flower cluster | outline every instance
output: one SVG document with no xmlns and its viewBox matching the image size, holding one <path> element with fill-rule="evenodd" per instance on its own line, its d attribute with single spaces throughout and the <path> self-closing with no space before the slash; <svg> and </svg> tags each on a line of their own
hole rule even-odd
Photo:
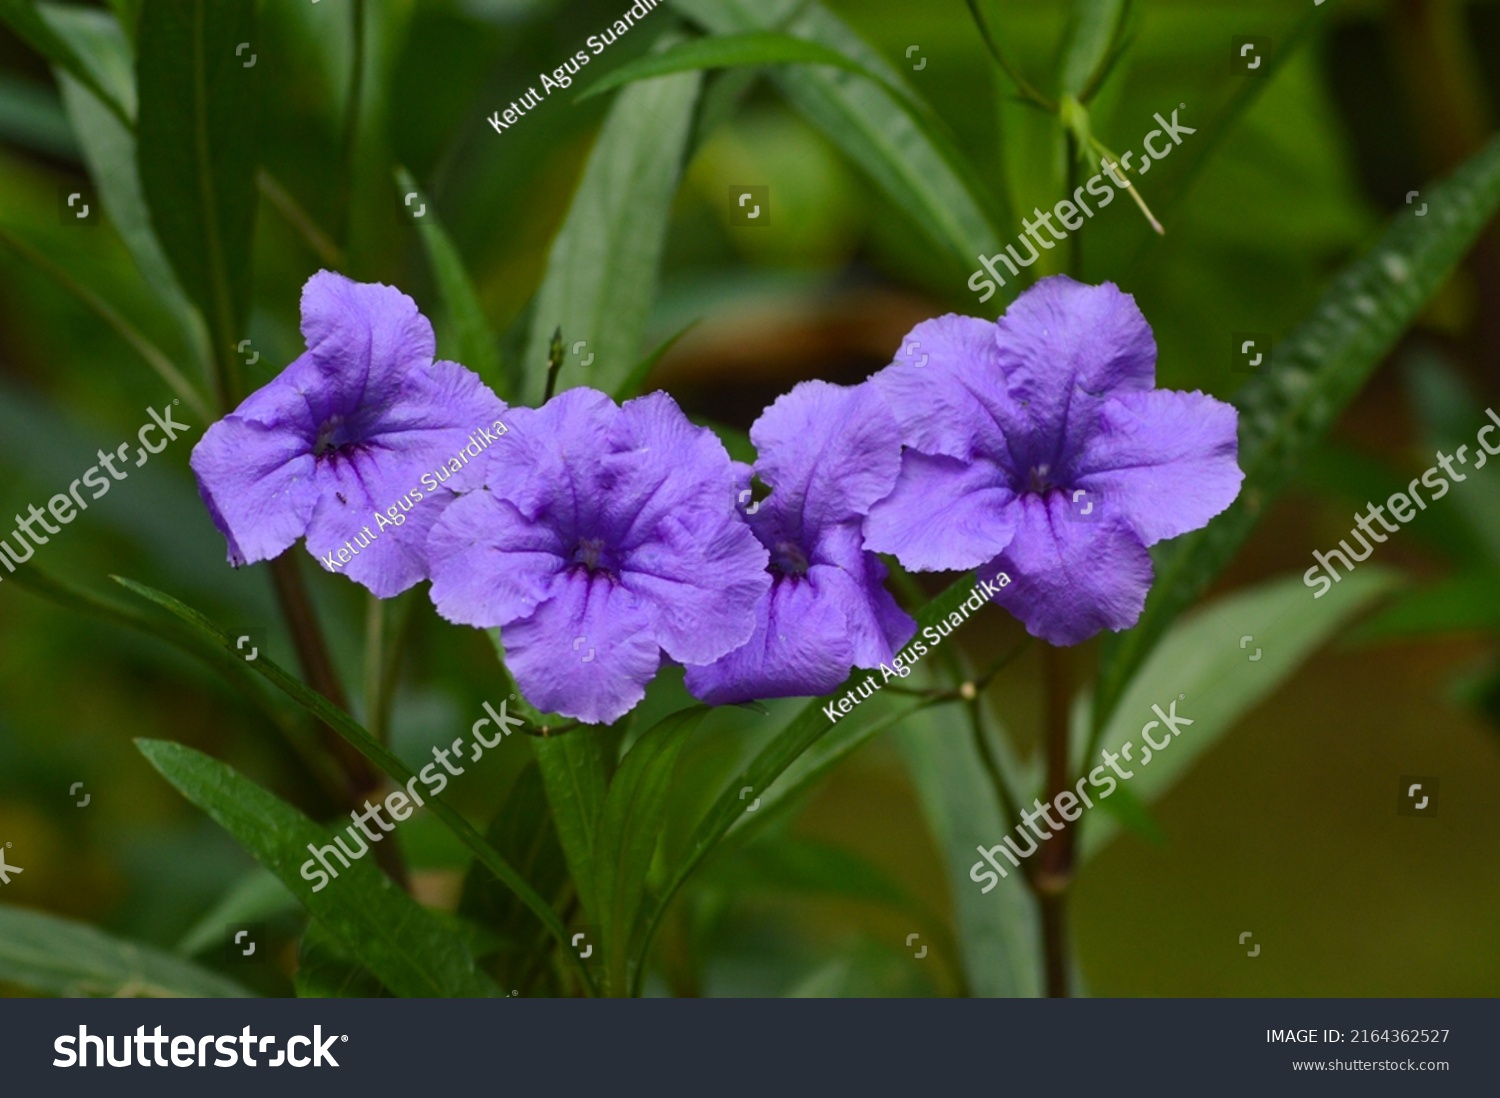
<svg viewBox="0 0 1500 1098">
<path fill-rule="evenodd" d="M 401 292 L 322 271 L 308 282 L 301 302 L 307 351 L 205 435 L 192 455 L 201 494 L 236 566 L 277 556 L 300 537 L 317 558 L 337 551 L 349 577 L 387 598 L 427 578 L 438 613 L 456 623 L 500 630 L 515 680 L 534 705 L 588 722 L 613 722 L 636 705 L 665 659 L 684 665 L 689 691 L 712 704 L 830 692 L 855 670 L 890 662 L 916 629 L 885 588 L 884 552 L 911 570 L 980 569 L 981 578 L 1005 571 L 1015 579 L 995 596 L 1035 635 L 1062 646 L 1135 623 L 1153 577 L 1146 546 L 1203 525 L 1238 494 L 1235 410 L 1207 395 L 1154 389 L 1155 340 L 1132 299 L 1110 284 L 1091 288 L 1061 276 L 1039 281 L 996 322 L 949 315 L 917 326 L 892 365 L 856 387 L 806 381 L 775 401 L 752 426 L 755 468 L 732 461 L 714 433 L 691 423 L 667 393 L 619 403 L 587 387 L 565 391 L 537 409 L 507 407 L 462 365 L 434 360 L 433 328 Z M 442 469 L 436 494 L 408 490 Z M 753 504 L 753 477 L 770 491 Z"/>
</svg>

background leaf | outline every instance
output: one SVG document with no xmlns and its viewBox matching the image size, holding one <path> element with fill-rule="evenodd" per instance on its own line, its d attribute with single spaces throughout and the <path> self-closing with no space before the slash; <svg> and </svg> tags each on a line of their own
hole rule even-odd
<svg viewBox="0 0 1500 1098">
<path fill-rule="evenodd" d="M 250 250 L 256 204 L 255 172 L 257 167 L 255 69 L 244 67 L 245 54 L 236 52 L 242 43 L 256 41 L 255 5 L 249 0 L 146 0 L 141 15 L 136 73 L 139 98 L 138 160 L 142 189 L 157 235 L 184 289 L 201 308 L 212 336 L 214 357 L 222 369 L 220 401 L 238 402 L 240 361 L 233 349 L 243 336 L 250 284 Z"/>
<path fill-rule="evenodd" d="M 617 995 L 627 994 L 629 983 L 629 948 L 655 848 L 667 815 L 668 795 L 678 756 L 687 741 L 709 711 L 707 707 L 697 705 L 667 717 L 641 735 L 624 758 L 610 785 L 599 821 L 594 848 L 595 891 L 599 909 L 605 957 L 610 967 L 610 991 Z"/>
<path fill-rule="evenodd" d="M 1398 216 L 1378 246 L 1343 272 L 1326 291 L 1308 319 L 1274 349 L 1266 370 L 1250 380 L 1234 401 L 1240 410 L 1239 461 L 1247 476 L 1237 501 L 1206 527 L 1163 546 L 1156 555 L 1156 579 L 1139 623 L 1124 634 L 1105 638 L 1095 721 L 1107 721 L 1113 714 L 1129 680 L 1172 621 L 1228 563 L 1274 497 L 1289 481 L 1303 453 L 1322 437 L 1427 300 L 1434 294 L 1500 205 L 1500 138 L 1496 138 L 1451 178 L 1425 195 L 1431 208 L 1418 220 L 1415 208 Z"/>
<path fill-rule="evenodd" d="M 40 993 L 68 997 L 90 996 L 197 997 L 206 998 L 247 997 L 250 993 L 234 982 L 162 950 L 139 943 L 121 940 L 87 925 L 53 915 L 0 904 L 0 980 Z"/>
<path fill-rule="evenodd" d="M 559 390 L 585 385 L 612 392 L 629 374 L 640 355 L 647 318 L 652 306 L 669 218 L 689 140 L 702 77 L 695 72 L 649 80 L 626 88 L 613 102 L 564 222 L 551 247 L 545 277 L 533 308 L 531 333 L 514 388 L 530 404 L 539 404 L 544 393 L 548 344 L 559 325 L 568 352 L 558 382 Z M 576 356 L 570 348 L 584 343 Z"/>
<path fill-rule="evenodd" d="M 1136 800 L 1148 806 L 1168 791 L 1215 742 L 1308 661 L 1311 653 L 1399 583 L 1397 573 L 1371 564 L 1345 577 L 1320 599 L 1296 576 L 1275 580 L 1226 597 L 1182 619 L 1163 640 L 1132 682 L 1101 736 L 1100 748 L 1118 752 L 1123 742 L 1134 739 L 1140 760 L 1142 726 L 1153 719 L 1153 704 L 1166 710 L 1177 699 L 1179 715 L 1193 721 L 1145 766 L 1136 766 L 1127 787 Z M 1109 814 L 1090 813 L 1083 831 L 1082 854 L 1086 859 L 1099 851 L 1116 832 L 1115 821 Z M 1098 754 L 1084 761 L 1086 770 L 1099 765 Z"/>
<path fill-rule="evenodd" d="M 464 944 L 381 872 L 370 855 L 355 861 L 318 892 L 299 870 L 309 859 L 309 848 L 330 845 L 330 833 L 228 766 L 188 748 L 164 741 L 142 740 L 137 746 L 157 770 L 191 801 L 206 812 L 273 873 L 348 951 L 395 993 L 410 997 L 491 997 L 501 992 L 479 969 Z"/>
</svg>

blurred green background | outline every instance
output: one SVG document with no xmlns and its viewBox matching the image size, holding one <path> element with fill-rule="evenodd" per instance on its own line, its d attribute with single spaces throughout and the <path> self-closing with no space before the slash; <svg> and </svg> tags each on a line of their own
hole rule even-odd
<svg viewBox="0 0 1500 1098">
<path fill-rule="evenodd" d="M 1402 574 L 1398 593 L 1282 679 L 1153 808 L 1157 837 L 1123 830 L 1080 873 L 1073 912 L 1082 980 L 1094 995 L 1496 995 L 1500 978 L 1500 469 L 1475 474 L 1379 549 L 1372 563 Z M 1307 3 L 1143 0 L 1132 13 L 1127 48 L 1091 118 L 1111 149 L 1138 148 L 1157 110 L 1199 130 L 1137 186 L 1167 230 L 1158 238 L 1130 202 L 1114 202 L 1077 233 L 1081 278 L 1118 281 L 1154 325 L 1161 386 L 1234 395 L 1234 333 L 1285 334 L 1390 216 L 1479 149 L 1500 110 L 1500 4 L 1435 0 L 1341 0 L 1329 6 L 1240 117 L 1215 126 L 1249 79 L 1231 65 L 1236 35 L 1289 42 Z M 399 285 L 437 322 L 440 357 L 457 357 L 455 328 L 392 169 L 408 168 L 457 246 L 509 369 L 536 378 L 544 363 L 526 355 L 529 308 L 609 100 L 572 94 L 649 47 L 676 19 L 667 5 L 502 135 L 485 122 L 628 6 L 620 0 L 372 2 L 365 11 L 363 91 L 352 128 L 345 108 L 355 47 L 350 0 L 262 4 L 255 53 L 263 185 L 256 219 L 248 385 L 262 385 L 301 350 L 297 308 L 301 283 L 326 262 L 285 212 L 294 205 L 341 254 L 345 274 Z M 256 709 L 210 668 L 141 633 L 43 601 L 0 574 L 0 839 L 25 872 L 0 890 L 0 902 L 44 909 L 199 958 L 266 994 L 290 993 L 299 918 L 272 902 L 264 910 L 274 964 L 237 966 L 217 937 L 226 891 L 256 886 L 250 856 L 164 782 L 131 745 L 133 736 L 175 739 L 223 759 L 311 813 L 320 803 Z M 799 378 L 855 382 L 887 363 L 916 321 L 948 311 L 994 316 L 964 285 L 973 267 L 935 249 L 865 172 L 762 78 L 716 76 L 672 217 L 643 353 L 697 321 L 651 375 L 693 415 L 742 430 Z M 959 994 L 967 986 L 953 945 L 956 885 L 905 760 L 916 737 L 968 735 L 952 707 L 921 727 L 868 743 L 754 839 L 717 855 L 690 886 L 661 939 L 651 990 L 687 994 Z M 1269 512 L 1214 594 L 1301 571 L 1350 528 L 1353 510 L 1418 476 L 1437 447 L 1470 438 L 1500 396 L 1500 241 L 1492 227 Z M 117 332 L 32 260 L 0 241 L 0 515 L 43 504 L 174 395 Z M 69 220 L 65 195 L 95 193 L 54 71 L 18 37 L 0 28 L 0 228 L 113 307 L 189 374 L 196 352 L 109 222 Z M 192 442 L 184 438 L 123 482 L 36 555 L 41 568 L 101 593 L 117 573 L 169 591 L 224 623 L 261 631 L 273 657 L 294 666 L 264 567 L 232 571 L 186 466 Z M 931 106 L 994 193 L 1055 201 L 1061 148 L 998 91 L 992 65 L 961 1 L 828 0 Z M 416 596 L 392 714 L 391 743 L 408 760 L 455 736 L 503 693 L 486 636 L 446 625 Z M 987 7 L 1008 57 L 1043 87 L 1056 67 L 1069 5 L 1002 0 Z M 424 901 L 452 909 L 462 886 L 463 850 L 421 814 L 398 832 Z M 1040 728 L 1039 654 L 1032 648 L 1000 675 L 986 697 L 1024 757 L 1034 757 Z M 346 682 L 360 682 L 363 592 L 302 562 Z M 505 801 L 531 749 L 518 737 L 453 790 L 470 819 L 489 820 Z M 718 713 L 688 759 L 691 774 L 724 775 L 763 717 Z M 980 667 L 1021 640 L 1019 625 L 990 608 L 960 638 Z M 1441 778 L 1436 818 L 1396 814 L 1402 775 Z M 740 184 L 770 187 L 769 223 L 735 226 L 729 192 Z M 1019 233 L 1019 218 L 995 199 L 1002 242 Z"/>
</svg>

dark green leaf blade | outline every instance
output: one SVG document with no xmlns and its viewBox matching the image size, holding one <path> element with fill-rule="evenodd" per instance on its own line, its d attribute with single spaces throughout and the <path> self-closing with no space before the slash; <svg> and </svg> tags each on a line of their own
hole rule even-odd
<svg viewBox="0 0 1500 1098">
<path fill-rule="evenodd" d="M 396 994 L 411 997 L 497 997 L 500 989 L 480 971 L 464 944 L 381 872 L 371 857 L 357 859 L 319 890 L 298 869 L 309 861 L 309 849 L 330 845 L 330 834 L 275 796 L 221 762 L 179 744 L 155 740 L 137 740 L 138 747 L 155 768 L 189 800 L 206 812 L 282 882 L 346 949 Z"/>
<path fill-rule="evenodd" d="M 234 982 L 169 953 L 144 944 L 115 938 L 93 927 L 48 913 L 0 904 L 0 981 L 45 994 L 66 997 L 181 997 L 204 998 L 248 997 L 252 994 Z"/>
<path fill-rule="evenodd" d="M 629 948 L 637 914 L 645 892 L 646 879 L 668 809 L 667 797 L 679 754 L 710 709 L 697 705 L 670 715 L 642 734 L 627 754 L 611 782 L 600 817 L 594 844 L 595 894 L 601 910 L 600 922 L 605 960 L 609 966 L 609 987 L 612 994 L 625 995 L 629 984 Z"/>
<path fill-rule="evenodd" d="M 636 81 L 669 74 L 705 69 L 792 63 L 826 65 L 861 76 L 883 86 L 899 97 L 906 98 L 907 92 L 843 53 L 817 42 L 777 32 L 754 31 L 745 33 L 716 35 L 681 43 L 661 53 L 654 53 L 617 68 L 585 90 L 578 98 L 586 99 Z"/>
<path fill-rule="evenodd" d="M 545 365 L 553 332 L 560 327 L 568 353 L 559 376 L 558 391 L 584 384 L 612 392 L 626 377 L 638 357 L 653 299 L 671 210 L 676 195 L 702 79 L 699 73 L 660 77 L 628 86 L 611 106 L 565 220 L 550 249 L 546 276 L 535 300 L 530 336 L 514 389 L 529 404 L 539 404 L 545 391 Z"/>
<path fill-rule="evenodd" d="M 129 113 L 118 97 L 107 91 L 99 78 L 74 49 L 42 16 L 34 0 L 0 0 L 0 18 L 24 41 L 54 64 L 83 84 L 126 126 L 133 124 Z"/>
<path fill-rule="evenodd" d="M 397 167 L 396 183 L 403 195 L 418 194 L 422 213 L 416 220 L 417 228 L 457 338 L 457 352 L 460 363 L 472 370 L 502 397 L 507 396 L 505 379 L 502 375 L 498 343 L 484 316 L 477 292 L 456 248 L 421 189 L 405 167 Z"/>
<path fill-rule="evenodd" d="M 404 786 L 414 774 L 351 717 L 263 654 L 253 662 L 235 661 L 249 667 L 338 734 L 384 772 L 395 784 Z M 458 837 L 492 873 L 518 896 L 543 922 L 558 943 L 567 944 L 566 929 L 549 904 L 492 848 L 467 820 L 440 797 L 429 797 L 426 803 L 436 817 Z M 198 635 L 222 650 L 233 653 L 234 645 L 228 634 L 200 613 L 168 595 L 122 577 L 113 577 L 118 583 L 186 623 Z"/>
<path fill-rule="evenodd" d="M 137 138 L 142 190 L 158 237 L 183 287 L 202 310 L 212 336 L 214 359 L 221 366 L 221 400 L 232 402 L 238 399 L 239 358 L 233 350 L 243 335 L 243 319 L 249 298 L 253 222 L 256 205 L 255 68 L 246 66 L 241 44 L 256 42 L 253 0 L 147 0 L 141 12 L 136 70 L 139 100 Z"/>
<path fill-rule="evenodd" d="M 1500 206 L 1500 138 L 1496 138 L 1435 190 L 1422 192 L 1429 208 L 1421 219 L 1413 209 L 1398 215 L 1377 247 L 1347 268 L 1326 291 L 1307 320 L 1274 349 L 1266 370 L 1247 383 L 1235 400 L 1240 410 L 1239 461 L 1247 476 L 1237 502 L 1205 528 L 1176 540 L 1157 554 L 1156 580 L 1138 625 L 1104 643 L 1095 717 L 1096 728 L 1108 721 L 1131 678 L 1170 624 L 1228 563 L 1276 494 L 1289 482 L 1302 455 L 1325 434 L 1393 344 L 1438 289 Z"/>
<path fill-rule="evenodd" d="M 599 910 L 594 890 L 595 882 L 594 842 L 607 794 L 609 761 L 606 757 L 601 730 L 584 726 L 559 737 L 538 739 L 533 745 L 555 821 L 558 835 L 585 915 L 592 920 L 598 918 Z"/>
</svg>

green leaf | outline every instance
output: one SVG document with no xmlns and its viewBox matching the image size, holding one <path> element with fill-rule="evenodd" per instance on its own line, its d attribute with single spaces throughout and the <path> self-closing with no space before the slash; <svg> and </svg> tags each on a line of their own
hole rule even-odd
<svg viewBox="0 0 1500 1098">
<path fill-rule="evenodd" d="M 1500 573 L 1491 569 L 1464 572 L 1403 594 L 1383 610 L 1351 632 L 1349 640 L 1360 643 L 1454 632 L 1474 631 L 1493 632 L 1500 631 Z"/>
<path fill-rule="evenodd" d="M 567 891 L 570 874 L 538 764 L 527 763 L 486 832 L 486 838 L 544 897 L 559 898 Z M 543 962 L 548 944 L 547 930 L 521 902 L 477 862 L 468 870 L 459 906 L 460 915 L 489 928 L 500 941 L 502 985 L 515 987 L 526 995 L 556 993 L 550 985 L 535 983 L 551 976 L 551 967 Z"/>
<path fill-rule="evenodd" d="M 293 982 L 298 998 L 378 998 L 391 994 L 373 973 L 348 953 L 340 940 L 315 919 L 310 921 L 298 948 L 298 963 Z"/>
<path fill-rule="evenodd" d="M 1063 95 L 1084 99 L 1084 92 L 1097 85 L 1117 48 L 1129 9 L 1129 0 L 1073 0 L 1067 39 L 1063 50 L 1060 68 L 1060 90 Z"/>
<path fill-rule="evenodd" d="M 598 825 L 594 846 L 595 894 L 599 906 L 602 942 L 608 968 L 611 993 L 624 996 L 629 988 L 630 945 L 653 856 L 668 813 L 668 796 L 679 753 L 710 709 L 697 705 L 670 715 L 642 734 L 625 757 L 611 782 Z"/>
<path fill-rule="evenodd" d="M 34 0 L 0 0 L 0 18 L 25 42 L 55 65 L 67 72 L 84 85 L 127 127 L 131 124 L 130 114 L 118 96 L 107 91 L 101 79 L 63 36 L 58 33 L 43 15 Z"/>
<path fill-rule="evenodd" d="M 798 759 L 829 732 L 833 724 L 823 710 L 823 699 L 809 702 L 790 723 L 761 750 L 742 773 L 728 785 L 695 828 L 677 865 L 672 868 L 665 887 L 653 898 L 646 919 L 647 930 L 638 947 L 635 975 L 637 986 L 644 975 L 646 953 L 670 901 L 703 860 L 744 816 L 745 804 L 741 792 L 748 786 L 752 796 L 761 796 Z M 973 576 L 958 579 L 915 614 L 918 636 L 921 629 L 940 620 L 964 601 L 972 591 Z M 870 673 L 859 669 L 828 697 L 837 698 Z"/>
<path fill-rule="evenodd" d="M 535 302 L 530 337 L 515 389 L 527 404 L 539 404 L 545 391 L 547 349 L 554 330 L 560 326 L 569 353 L 559 376 L 559 390 L 586 384 L 610 392 L 621 384 L 638 358 L 655 291 L 670 213 L 678 186 L 702 78 L 696 73 L 662 77 L 629 86 L 613 102 L 564 222 L 550 250 L 546 275 Z"/>
<path fill-rule="evenodd" d="M 607 794 L 610 760 L 606 758 L 604 740 L 598 729 L 582 727 L 560 736 L 537 739 L 533 746 L 553 813 L 558 836 L 585 915 L 592 921 L 597 920 L 600 911 L 594 890 L 597 877 L 594 859 L 594 842 Z"/>
<path fill-rule="evenodd" d="M 385 773 L 396 785 L 405 786 L 415 776 L 409 768 L 377 741 L 348 714 L 311 689 L 264 654 L 249 664 L 236 660 L 264 678 L 341 737 Z M 568 944 L 566 930 L 556 913 L 444 798 L 428 796 L 427 807 L 470 851 L 541 919 L 560 946 Z M 228 653 L 234 653 L 234 644 L 226 632 L 197 611 L 161 592 L 122 577 L 113 577 L 116 582 L 182 620 L 199 636 Z M 584 983 L 592 987 L 590 975 L 578 964 Z"/>
<path fill-rule="evenodd" d="M 485 318 L 475 289 L 457 251 L 427 198 L 405 167 L 396 167 L 396 183 L 403 195 L 418 194 L 420 204 L 426 208 L 421 217 L 416 219 L 417 228 L 457 338 L 458 360 L 477 374 L 503 397 L 508 396 L 501 368 L 498 343 Z"/>
<path fill-rule="evenodd" d="M 925 110 L 918 119 L 907 101 L 893 96 L 884 85 L 902 86 L 901 78 L 878 53 L 821 4 L 756 0 L 673 0 L 674 6 L 713 33 L 722 35 L 773 29 L 789 16 L 794 16 L 783 29 L 791 35 L 835 49 L 881 79 L 879 84 L 822 68 L 796 67 L 775 72 L 772 78 L 790 102 L 867 173 L 897 209 L 904 211 L 935 245 L 964 268 L 975 266 L 977 253 L 990 254 L 1000 249 L 999 236 L 980 196 L 986 193 L 975 171 Z"/>
<path fill-rule="evenodd" d="M 372 856 L 355 860 L 319 890 L 298 868 L 308 864 L 310 849 L 330 845 L 330 833 L 225 764 L 179 744 L 155 740 L 137 740 L 138 747 L 155 768 L 190 801 L 201 808 L 274 874 L 347 950 L 396 994 L 408 997 L 495 997 L 500 990 L 480 971 L 463 943 L 380 871 Z"/>
<path fill-rule="evenodd" d="M 699 324 L 701 320 L 694 320 L 672 336 L 636 365 L 614 393 L 614 400 L 621 403 L 640 395 L 652 372 L 663 357 L 690 331 Z"/>
<path fill-rule="evenodd" d="M 1235 400 L 1240 411 L 1239 462 L 1247 475 L 1238 500 L 1205 528 L 1178 539 L 1157 552 L 1156 578 L 1139 623 L 1128 632 L 1105 639 L 1096 704 L 1096 728 L 1111 718 L 1131 678 L 1171 623 L 1228 563 L 1275 496 L 1289 482 L 1303 454 L 1323 436 L 1469 248 L 1500 205 L 1500 138 L 1496 138 L 1445 182 L 1424 194 L 1429 211 L 1419 220 L 1412 209 L 1398 215 L 1380 243 L 1336 278 L 1306 321 L 1275 347 L 1264 371 L 1247 383 Z"/>
<path fill-rule="evenodd" d="M 681 43 L 663 52 L 651 54 L 617 68 L 589 87 L 578 98 L 583 100 L 636 81 L 669 74 L 707 69 L 794 63 L 824 65 L 850 72 L 883 86 L 895 96 L 905 98 L 908 91 L 839 51 L 816 42 L 777 32 L 751 32 L 739 34 L 716 35 Z"/>
<path fill-rule="evenodd" d="M 1101 737 L 1101 747 L 1118 753 L 1127 740 L 1135 742 L 1134 763 L 1152 754 L 1145 766 L 1122 760 L 1118 765 L 1132 773 L 1127 785 L 1138 802 L 1148 805 L 1160 798 L 1234 724 L 1303 665 L 1308 657 L 1351 619 L 1392 590 L 1400 580 L 1394 572 L 1369 564 L 1344 578 L 1319 599 L 1298 575 L 1272 581 L 1224 598 L 1182 619 L 1161 643 L 1133 681 Z M 1191 721 L 1157 753 L 1143 739 L 1143 727 L 1155 719 L 1153 705 L 1171 713 L 1174 701 L 1178 716 Z M 1117 831 L 1113 817 L 1093 812 L 1081 838 L 1084 858 L 1099 851 Z M 1083 760 L 1086 771 L 1102 763 L 1098 757 Z M 1151 735 L 1159 741 L 1168 734 L 1165 726 Z"/>
<path fill-rule="evenodd" d="M 236 924 L 259 923 L 299 908 L 296 898 L 275 875 L 257 866 L 245 875 L 185 934 L 176 947 L 177 952 L 184 956 L 193 956 L 222 944 L 224 928 Z"/>
<path fill-rule="evenodd" d="M 245 68 L 237 46 L 256 41 L 253 0 L 146 0 L 141 16 L 136 69 L 139 99 L 138 160 L 142 189 L 156 232 L 183 288 L 199 306 L 209 325 L 223 404 L 237 403 L 241 365 L 234 348 L 243 336 L 243 320 L 249 297 L 253 222 L 256 205 L 255 68 Z"/>
<path fill-rule="evenodd" d="M 939 850 L 953 903 L 964 968 L 971 994 L 986 997 L 1038 996 L 1042 990 L 1040 925 L 1036 905 L 1022 875 L 1013 871 L 986 894 L 968 874 L 978 858 L 977 848 L 993 848 L 1009 830 L 974 742 L 964 725 L 967 719 L 959 707 L 945 707 L 916 714 L 894 733 Z"/>
<path fill-rule="evenodd" d="M 39 993 L 64 997 L 181 997 L 200 998 L 249 997 L 251 993 L 230 980 L 152 946 L 116 938 L 87 925 L 51 914 L 0 904 L 0 981 Z"/>
</svg>

